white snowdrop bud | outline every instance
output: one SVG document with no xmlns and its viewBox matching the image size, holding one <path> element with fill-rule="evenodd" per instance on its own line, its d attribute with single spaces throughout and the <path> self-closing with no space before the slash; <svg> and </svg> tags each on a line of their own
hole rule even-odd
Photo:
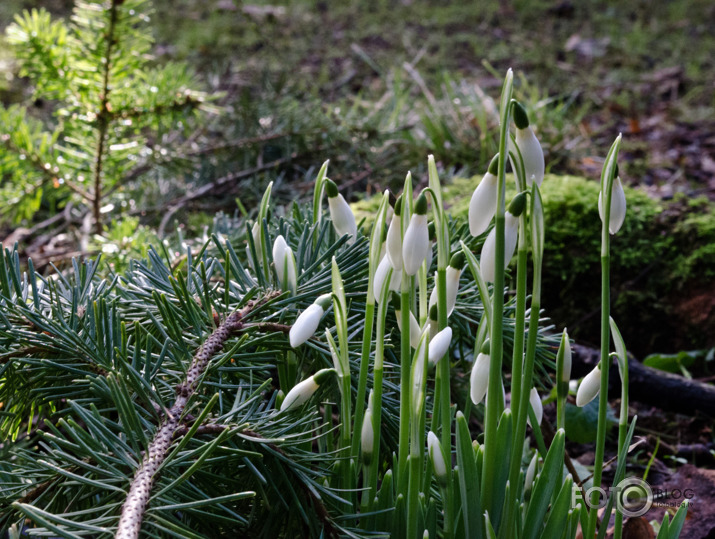
<svg viewBox="0 0 715 539">
<path fill-rule="evenodd" d="M 566 329 L 564 329 L 558 352 L 557 353 L 556 365 L 557 373 L 556 381 L 557 387 L 557 397 L 564 400 L 568 395 L 569 385 L 572 363 L 572 353 L 568 334 Z"/>
<path fill-rule="evenodd" d="M 480 403 L 485 397 L 488 385 L 490 365 L 490 356 L 485 353 L 480 353 L 474 363 L 470 376 L 470 398 L 475 405 Z"/>
<path fill-rule="evenodd" d="M 514 105 L 513 110 L 513 116 L 517 128 L 515 139 L 523 160 L 526 178 L 527 186 L 530 186 L 535 180 L 539 187 L 543 181 L 545 168 L 544 155 L 540 144 L 529 124 L 528 116 L 524 108 L 520 103 L 513 101 Z"/>
<path fill-rule="evenodd" d="M 446 327 L 437 333 L 434 338 L 430 340 L 428 351 L 428 360 L 430 365 L 433 366 L 437 364 L 442 357 L 446 354 L 449 349 L 452 337 L 452 330 L 450 327 Z"/>
<path fill-rule="evenodd" d="M 465 257 L 463 252 L 459 251 L 452 256 L 450 263 L 446 271 L 446 294 L 447 316 L 450 317 L 456 304 L 456 299 L 458 294 L 460 277 L 465 264 Z M 436 284 L 431 293 L 429 301 L 429 308 L 437 304 L 438 294 Z M 437 280 L 435 273 L 435 284 Z"/>
<path fill-rule="evenodd" d="M 496 234 L 496 230 L 494 227 L 490 232 L 482 248 L 480 260 L 480 268 L 483 279 L 487 282 L 494 282 L 495 272 Z M 505 240 L 504 244 L 505 248 L 504 265 L 505 270 L 512 257 L 517 244 L 518 228 L 519 219 L 508 211 L 505 211 Z"/>
<path fill-rule="evenodd" d="M 330 214 L 332 222 L 337 234 L 341 236 L 346 234 L 350 235 L 348 243 L 353 244 L 357 237 L 357 227 L 355 217 L 350 207 L 341 194 L 339 194 L 336 184 L 331 179 L 326 179 L 325 182 Z"/>
<path fill-rule="evenodd" d="M 626 211 L 626 202 L 625 193 L 619 176 L 613 180 L 611 199 L 611 205 L 609 219 L 609 231 L 611 235 L 616 234 L 620 229 L 625 219 Z M 602 196 L 603 198 L 603 193 L 599 192 L 598 206 L 599 214 L 602 222 L 604 217 Z"/>
<path fill-rule="evenodd" d="M 362 458 L 365 465 L 369 466 L 372 461 L 374 445 L 374 431 L 372 406 L 373 396 L 373 392 L 371 389 L 368 401 L 368 406 L 364 414 L 361 432 L 361 442 Z"/>
<path fill-rule="evenodd" d="M 391 266 L 388 255 L 384 255 L 375 271 L 373 283 L 373 293 L 375 301 L 379 303 L 384 283 Z M 400 288 L 402 273 L 402 269 L 395 269 L 393 266 L 389 286 L 389 290 L 394 291 L 398 291 Z"/>
<path fill-rule="evenodd" d="M 404 270 L 408 275 L 415 275 L 422 265 L 428 254 L 429 250 L 429 239 L 427 215 L 427 201 L 423 192 L 418 198 L 415 205 L 415 212 L 412 216 L 404 237 L 402 249 L 402 254 Z"/>
<path fill-rule="evenodd" d="M 525 475 L 524 490 L 524 497 L 527 502 L 530 498 L 532 489 L 536 474 L 536 470 L 538 462 L 538 452 L 536 452 L 532 458 L 528 467 Z"/>
<path fill-rule="evenodd" d="M 431 430 L 428 434 L 428 452 L 431 460 L 434 473 L 437 480 L 440 486 L 445 487 L 448 485 L 449 479 L 449 473 L 441 444 L 437 436 Z"/>
<path fill-rule="evenodd" d="M 387 249 L 387 253 L 392 267 L 401 272 L 403 267 L 402 248 L 401 216 L 402 202 L 402 196 L 399 196 L 396 202 L 393 216 L 388 229 L 386 241 Z"/>
<path fill-rule="evenodd" d="M 284 290 L 292 291 L 290 292 L 295 295 L 297 288 L 297 274 L 295 258 L 291 247 L 287 245 L 282 235 L 279 235 L 275 240 L 273 246 L 273 258 L 275 267 L 279 282 Z"/>
<path fill-rule="evenodd" d="M 322 383 L 326 380 L 328 376 L 334 373 L 334 369 L 322 369 L 310 377 L 297 384 L 290 390 L 281 404 L 280 411 L 282 412 L 299 407 L 308 401 Z"/>
<path fill-rule="evenodd" d="M 497 199 L 497 192 L 498 154 L 492 160 L 486 173 L 472 195 L 470 202 L 468 214 L 469 229 L 472 236 L 479 236 L 486 230 L 496 211 Z"/>
<path fill-rule="evenodd" d="M 540 426 L 543 418 L 543 405 L 540 397 L 536 389 L 537 388 L 532 388 L 530 393 L 529 400 L 530 404 L 534 411 L 534 415 L 536 416 L 537 422 Z M 527 416 L 527 422 L 531 427 L 531 421 Z"/>
<path fill-rule="evenodd" d="M 295 348 L 307 341 L 316 331 L 324 313 L 331 300 L 331 294 L 324 294 L 318 298 L 315 302 L 299 315 L 289 331 L 289 340 L 292 347 Z"/>
<path fill-rule="evenodd" d="M 600 392 L 600 382 L 601 374 L 600 365 L 598 365 L 589 373 L 584 377 L 577 391 L 576 402 L 577 406 L 582 407 L 592 401 Z"/>
</svg>

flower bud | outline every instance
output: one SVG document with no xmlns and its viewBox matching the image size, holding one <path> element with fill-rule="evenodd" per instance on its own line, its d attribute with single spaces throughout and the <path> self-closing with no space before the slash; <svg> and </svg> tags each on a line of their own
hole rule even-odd
<svg viewBox="0 0 715 539">
<path fill-rule="evenodd" d="M 559 398 L 565 398 L 568 394 L 568 385 L 570 378 L 572 362 L 572 353 L 568 334 L 566 329 L 564 329 L 560 345 L 557 354 L 556 364 L 557 370 L 557 394 Z"/>
<path fill-rule="evenodd" d="M 450 327 L 446 327 L 440 331 L 430 340 L 428 352 L 428 360 L 430 365 L 433 366 L 448 352 L 452 337 L 452 330 Z"/>
<path fill-rule="evenodd" d="M 496 232 L 496 228 L 492 228 L 482 248 L 480 260 L 480 268 L 483 279 L 487 282 L 494 282 L 495 272 Z M 506 269 L 512 257 L 517 244 L 518 228 L 519 219 L 506 210 L 505 215 L 505 239 L 504 244 L 505 248 L 504 265 L 504 269 Z"/>
<path fill-rule="evenodd" d="M 525 110 L 522 105 L 513 100 L 514 106 L 514 119 L 517 126 L 515 140 L 521 154 L 523 160 L 527 186 L 530 186 L 535 181 L 540 187 L 544 177 L 545 166 L 544 155 L 540 144 L 528 122 L 528 117 Z"/>
<path fill-rule="evenodd" d="M 536 388 L 532 388 L 530 393 L 529 400 L 530 404 L 534 411 L 534 416 L 535 414 L 537 422 L 540 426 L 543 418 L 543 404 Z M 527 422 L 531 427 L 531 421 L 527 416 Z"/>
<path fill-rule="evenodd" d="M 616 234 L 620 229 L 625 219 L 626 211 L 626 202 L 625 193 L 619 176 L 617 176 L 613 181 L 611 197 L 611 205 L 609 217 L 609 231 L 611 235 Z M 603 193 L 599 192 L 598 206 L 599 214 L 602 222 L 604 217 L 602 197 L 603 199 Z"/>
<path fill-rule="evenodd" d="M 446 464 L 442 446 L 437 436 L 431 430 L 428 434 L 428 452 L 431 460 L 434 473 L 439 485 L 444 488 L 449 484 L 449 471 Z"/>
<path fill-rule="evenodd" d="M 373 393 L 371 389 L 368 401 L 368 406 L 364 414 L 361 432 L 361 448 L 363 463 L 367 466 L 371 465 L 374 448 L 374 431 L 372 405 L 373 401 Z"/>
<path fill-rule="evenodd" d="M 576 399 L 576 405 L 582 407 L 592 401 L 600 392 L 600 382 L 601 374 L 600 365 L 597 365 L 593 370 L 584 377 L 578 389 Z"/>
<path fill-rule="evenodd" d="M 273 258 L 278 280 L 283 290 L 287 290 L 295 295 L 297 288 L 297 274 L 295 258 L 291 247 L 287 245 L 282 235 L 279 235 L 274 242 L 273 247 Z"/>
<path fill-rule="evenodd" d="M 338 193 L 337 187 L 332 180 L 326 178 L 326 192 L 328 196 L 328 200 L 330 215 L 337 234 L 342 237 L 347 234 L 351 236 L 347 243 L 352 244 L 357 237 L 357 227 L 354 215 L 350 207 L 342 195 Z"/>
<path fill-rule="evenodd" d="M 470 398 L 475 405 L 480 403 L 485 397 L 488 385 L 490 365 L 490 356 L 484 353 L 480 353 L 474 363 L 470 376 Z"/>
<path fill-rule="evenodd" d="M 480 235 L 486 230 L 496 211 L 497 199 L 497 190 L 498 154 L 492 160 L 488 170 L 475 190 L 470 201 L 468 216 L 470 234 L 475 237 Z"/>
<path fill-rule="evenodd" d="M 375 301 L 379 303 L 385 280 L 390 269 L 392 267 L 392 272 L 389 285 L 389 290 L 398 291 L 400 288 L 402 273 L 402 269 L 397 269 L 391 266 L 388 255 L 386 253 L 382 258 L 375 271 L 373 286 L 373 292 Z"/>
<path fill-rule="evenodd" d="M 422 330 L 419 325 L 419 323 L 412 312 L 410 311 L 409 315 L 410 319 L 409 338 L 411 347 L 415 349 L 418 345 L 422 334 Z M 399 301 L 398 306 L 395 310 L 395 314 L 399 331 L 402 331 L 402 320 L 401 311 L 399 307 Z"/>
<path fill-rule="evenodd" d="M 307 341 L 316 331 L 324 313 L 331 300 L 331 294 L 323 294 L 316 301 L 300 314 L 289 331 L 289 340 L 292 347 L 295 348 Z"/>
<path fill-rule="evenodd" d="M 412 216 L 404 237 L 402 249 L 402 254 L 404 270 L 408 275 L 415 275 L 422 265 L 428 254 L 429 250 L 429 238 L 427 216 L 427 201 L 423 192 L 418 198 L 415 205 L 415 212 Z"/>
<path fill-rule="evenodd" d="M 322 369 L 312 376 L 295 385 L 288 393 L 285 397 L 281 405 L 280 410 L 282 412 L 297 408 L 308 401 L 322 383 L 326 380 L 328 376 L 335 372 L 334 369 Z"/>
<path fill-rule="evenodd" d="M 387 253 L 392 267 L 401 272 L 403 267 L 402 248 L 401 216 L 402 200 L 402 195 L 397 199 L 393 216 L 388 229 L 386 241 L 387 249 Z"/>
<path fill-rule="evenodd" d="M 524 497 L 526 501 L 529 501 L 531 497 L 531 493 L 533 485 L 536 475 L 536 470 L 538 462 L 539 456 L 537 451 L 532 458 L 528 467 L 525 475 L 524 490 Z"/>
</svg>

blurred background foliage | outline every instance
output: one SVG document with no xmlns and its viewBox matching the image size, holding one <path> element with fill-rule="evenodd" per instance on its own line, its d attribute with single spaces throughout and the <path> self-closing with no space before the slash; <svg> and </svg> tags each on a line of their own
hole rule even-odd
<svg viewBox="0 0 715 539">
<path fill-rule="evenodd" d="M 116 51 L 130 69 L 117 72 L 115 111 L 141 108 L 144 122 L 110 132 L 116 146 L 107 156 L 101 208 L 104 231 L 90 225 L 92 200 L 66 186 L 93 175 L 93 160 L 76 156 L 80 147 L 96 148 L 96 120 L 71 114 L 94 106 L 103 99 L 83 77 L 69 78 L 48 72 L 41 61 L 31 70 L 32 49 L 10 28 L 0 41 L 0 173 L 0 237 L 7 246 L 20 241 L 20 251 L 42 269 L 52 262 L 63 268 L 71 256 L 105 254 L 111 272 L 146 254 L 147 245 L 164 240 L 178 258 L 188 243 L 250 216 L 267 183 L 272 180 L 277 204 L 307 195 L 319 163 L 330 158 L 332 177 L 353 201 L 401 182 L 407 170 L 425 182 L 424 155 L 434 152 L 443 178 L 456 178 L 453 202 L 455 216 L 495 151 L 495 101 L 504 69 L 514 67 L 518 75 L 517 97 L 527 105 L 553 175 L 545 187 L 551 225 L 546 266 L 549 298 L 543 303 L 556 322 L 580 320 L 571 331 L 577 338 L 595 340 L 588 283 L 598 271 L 596 242 L 595 189 L 602 158 L 615 132 L 625 133 L 620 176 L 630 185 L 628 233 L 615 243 L 614 292 L 627 342 L 640 354 L 715 345 L 714 248 L 715 153 L 714 36 L 715 5 L 705 0 L 662 2 L 563 1 L 453 2 L 374 0 L 362 3 L 311 1 L 276 2 L 133 0 L 121 7 L 134 17 Z M 7 0 L 0 5 L 0 27 L 7 29 L 22 9 L 45 8 L 41 23 L 53 41 L 81 37 L 81 33 L 62 35 L 62 27 L 71 27 L 74 2 Z M 100 18 L 109 2 L 76 5 Z M 101 46 L 83 59 L 101 73 Z M 84 84 L 86 101 L 67 99 Z M 68 47 L 49 47 L 62 63 Z M 57 182 L 53 167 L 64 169 Z"/>
</svg>

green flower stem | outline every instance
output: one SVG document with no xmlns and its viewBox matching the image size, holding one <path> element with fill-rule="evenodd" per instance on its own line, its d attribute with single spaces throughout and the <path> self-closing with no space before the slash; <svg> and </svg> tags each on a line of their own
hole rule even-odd
<svg viewBox="0 0 715 539">
<path fill-rule="evenodd" d="M 609 351 L 610 337 L 610 244 L 609 225 L 612 189 L 617 157 L 621 139 L 619 135 L 610 150 L 605 162 L 601 180 L 601 187 L 603 206 L 601 253 L 602 281 L 601 314 L 601 356 L 600 360 L 601 382 L 599 397 L 599 414 L 593 476 L 593 487 L 601 487 L 607 423 L 608 399 L 608 389 L 610 358 Z M 598 515 L 594 508 L 589 511 L 587 528 L 584 537 L 594 537 Z M 595 488 L 591 499 L 592 507 L 596 508 L 598 501 L 598 493 Z"/>
<path fill-rule="evenodd" d="M 420 354 L 415 355 L 413 362 L 417 362 L 421 362 L 423 372 L 420 383 L 419 402 L 412 402 L 410 437 L 409 476 L 407 504 L 407 538 L 417 538 L 419 531 L 417 527 L 419 519 L 419 493 L 423 484 L 423 479 L 425 448 L 425 393 L 427 373 L 427 342 L 423 342 L 423 349 Z M 413 392 L 415 385 L 415 370 L 419 364 L 413 363 L 411 371 L 409 392 Z M 426 335 L 423 339 L 427 339 Z"/>
<path fill-rule="evenodd" d="M 492 494 L 496 486 L 496 466 L 489 465 L 490 462 L 496 462 L 499 458 L 496 434 L 498 419 L 501 414 L 502 402 L 501 379 L 503 348 L 503 337 L 502 333 L 504 298 L 505 196 L 505 173 L 507 157 L 507 146 L 509 107 L 512 91 L 513 74 L 511 68 L 507 73 L 503 87 L 501 101 L 499 154 L 498 163 L 497 204 L 495 220 L 496 235 L 495 258 L 495 275 L 491 323 L 490 368 L 487 397 L 484 446 L 484 465 L 482 477 L 481 492 L 482 507 L 493 514 L 496 503 L 502 503 L 502 500 L 494 500 Z"/>
<path fill-rule="evenodd" d="M 359 433 L 361 431 L 364 415 L 370 354 L 372 346 L 372 341 L 375 312 L 375 307 L 372 286 L 372 277 L 370 277 L 370 284 L 368 285 L 367 300 L 365 311 L 365 325 L 363 333 L 360 368 L 355 408 L 354 427 L 354 432 Z M 360 442 L 360 436 L 357 435 L 353 437 L 351 452 L 351 457 L 356 460 L 359 456 Z"/>
<path fill-rule="evenodd" d="M 428 291 L 427 274 L 429 269 L 426 261 L 419 270 L 417 275 L 419 295 L 418 296 L 418 310 L 419 316 L 418 320 L 421 328 L 423 327 L 429 316 L 428 309 L 428 301 L 429 295 Z"/>
<path fill-rule="evenodd" d="M 397 493 L 407 494 L 408 472 L 407 467 L 408 463 L 411 408 L 410 372 L 411 366 L 410 323 L 411 301 L 411 278 L 404 273 L 401 285 L 401 322 L 402 326 L 400 356 L 401 361 L 400 370 L 400 412 L 399 431 L 398 470 Z"/>
<path fill-rule="evenodd" d="M 618 455 L 623 454 L 623 446 L 625 445 L 628 429 L 628 409 L 629 405 L 628 386 L 628 372 L 627 365 L 622 374 L 623 378 L 622 382 L 621 399 L 621 404 L 619 422 L 618 449 Z M 617 509 L 615 516 L 615 524 L 614 539 L 621 539 L 623 527 L 623 513 Z"/>
</svg>

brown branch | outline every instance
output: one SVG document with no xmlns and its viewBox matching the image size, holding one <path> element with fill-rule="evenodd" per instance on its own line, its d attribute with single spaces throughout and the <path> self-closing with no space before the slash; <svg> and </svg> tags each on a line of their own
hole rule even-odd
<svg viewBox="0 0 715 539">
<path fill-rule="evenodd" d="M 255 328 L 261 331 L 270 332 L 274 332 L 289 333 L 292 326 L 290 325 L 276 323 L 266 322 L 262 322 L 254 324 L 247 324 L 244 328 Z"/>
<path fill-rule="evenodd" d="M 195 355 L 183 381 L 177 388 L 175 402 L 167 412 L 153 438 L 133 479 L 126 499 L 123 505 L 115 539 L 134 539 L 138 538 L 144 514 L 157 473 L 165 459 L 188 403 L 211 360 L 220 352 L 231 335 L 242 328 L 244 318 L 269 298 L 265 298 L 249 302 L 243 309 L 231 313 L 224 321 L 206 340 Z"/>
</svg>

